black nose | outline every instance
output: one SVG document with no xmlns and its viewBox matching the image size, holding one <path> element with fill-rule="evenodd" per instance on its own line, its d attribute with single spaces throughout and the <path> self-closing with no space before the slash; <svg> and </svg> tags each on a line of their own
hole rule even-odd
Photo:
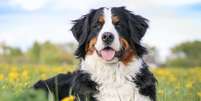
<svg viewBox="0 0 201 101">
<path fill-rule="evenodd" d="M 109 45 L 113 42 L 114 38 L 114 35 L 113 34 L 109 32 L 105 32 L 102 36 L 102 38 L 103 42 L 107 45 Z"/>
</svg>

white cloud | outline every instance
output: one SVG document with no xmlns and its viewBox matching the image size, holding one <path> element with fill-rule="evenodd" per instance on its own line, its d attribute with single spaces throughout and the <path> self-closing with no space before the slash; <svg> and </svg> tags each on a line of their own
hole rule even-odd
<svg viewBox="0 0 201 101">
<path fill-rule="evenodd" d="M 169 49 L 175 46 L 175 45 L 185 41 L 197 40 L 201 40 L 201 28 L 200 30 L 201 23 L 195 20 L 193 16 L 189 17 L 179 16 L 173 12 L 167 12 L 160 14 L 158 11 L 158 14 L 154 14 L 146 16 L 150 19 L 150 27 L 148 30 L 147 34 L 145 35 L 144 42 L 153 46 L 156 46 L 160 51 L 160 55 L 162 56 L 162 60 L 164 60 L 166 56 L 167 56 L 170 54 L 170 50 Z"/>
<path fill-rule="evenodd" d="M 12 17 L 4 17 L 4 19 L 9 21 L 11 21 L 7 23 L 8 30 L 0 29 L 0 41 L 6 41 L 9 45 L 18 46 L 25 48 L 30 45 L 36 40 L 42 42 L 46 40 L 50 40 L 54 42 L 63 42 L 74 41 L 74 38 L 69 30 L 71 25 L 69 24 L 70 20 L 78 18 L 82 15 L 89 11 L 89 9 L 96 8 L 104 6 L 108 7 L 113 6 L 127 6 L 128 9 L 133 11 L 137 14 L 142 15 L 146 17 L 150 20 L 150 28 L 145 36 L 144 41 L 145 42 L 152 45 L 160 49 L 160 53 L 163 58 L 169 54 L 169 49 L 175 45 L 183 41 L 197 39 L 201 39 L 201 28 L 200 30 L 201 23 L 195 20 L 195 15 L 188 15 L 188 17 L 184 16 L 179 16 L 176 11 L 171 8 L 171 7 L 187 5 L 196 3 L 201 0 L 147 0 L 87 0 L 10 0 L 10 3 L 15 6 L 19 6 L 24 9 L 29 11 L 38 10 L 46 6 L 46 8 L 64 12 L 65 14 L 58 15 L 56 18 L 51 15 L 45 15 L 45 17 L 41 14 L 37 15 L 33 15 L 26 17 L 26 15 L 21 15 L 17 18 L 11 14 Z M 1 15 L 0 18 L 1 21 Z"/>
<path fill-rule="evenodd" d="M 66 23 L 66 17 L 62 16 L 55 16 L 35 15 L 16 15 L 14 16 L 8 16 L 0 17 L 0 19 L 3 18 L 7 18 L 11 20 L 11 22 L 6 22 L 3 24 L 8 23 L 5 28 L 1 23 L 0 25 L 1 29 L 0 30 L 0 42 L 4 42 L 9 45 L 12 46 L 19 47 L 25 50 L 32 45 L 34 41 L 44 42 L 48 40 L 49 40 L 55 43 L 59 43 L 70 42 L 75 41 L 70 31 L 69 31 L 71 26 L 70 25 L 67 21 Z"/>
<path fill-rule="evenodd" d="M 135 9 L 144 8 L 148 8 L 158 6 L 179 6 L 192 4 L 199 3 L 201 2 L 200 0 L 106 0 L 108 1 L 104 0 L 8 0 L 9 3 L 16 6 L 16 5 L 19 6 L 24 9 L 30 11 L 36 10 L 45 7 L 43 6 L 47 6 L 54 9 L 61 9 L 59 10 L 66 9 L 74 9 L 87 10 L 92 8 L 96 8 L 102 6 L 111 6 L 111 5 L 115 6 L 119 6 L 124 5 L 129 7 L 130 8 L 137 8 Z"/>
<path fill-rule="evenodd" d="M 43 7 L 48 1 L 49 0 L 9 0 L 9 2 L 11 5 L 18 6 L 28 11 L 31 11 L 39 9 Z"/>
</svg>

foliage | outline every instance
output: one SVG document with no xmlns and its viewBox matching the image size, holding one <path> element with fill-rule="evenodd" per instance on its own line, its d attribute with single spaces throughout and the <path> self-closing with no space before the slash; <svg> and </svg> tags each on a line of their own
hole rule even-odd
<svg viewBox="0 0 201 101">
<path fill-rule="evenodd" d="M 74 57 L 74 56 L 73 52 L 75 48 L 75 44 L 74 43 L 62 44 L 52 44 L 52 43 L 48 41 L 44 43 L 41 43 L 35 42 L 32 47 L 27 50 L 23 52 L 19 49 L 14 47 L 10 47 L 5 45 L 1 45 L 0 47 L 0 51 L 2 51 L 0 54 L 0 63 L 23 64 L 74 64 L 76 61 Z"/>
<path fill-rule="evenodd" d="M 193 68 L 158 68 L 153 70 L 153 72 L 155 75 L 158 81 L 157 87 L 157 91 L 158 101 L 200 101 L 201 99 L 201 76 L 200 71 L 201 73 L 201 69 L 200 67 L 197 67 Z"/>
<path fill-rule="evenodd" d="M 27 53 L 30 59 L 32 59 L 33 63 L 39 63 L 40 61 L 41 52 L 41 48 L 42 46 L 37 42 L 36 41 L 30 49 L 29 49 Z"/>
<path fill-rule="evenodd" d="M 0 64 L 0 97 L 0 101 L 45 101 L 45 100 L 43 92 L 36 92 L 31 89 L 31 87 L 34 83 L 40 79 L 46 79 L 60 73 L 72 72 L 73 71 L 75 67 L 71 66 L 59 66 L 37 65 L 14 65 Z M 181 68 L 156 68 L 152 70 L 158 81 L 157 88 L 157 96 L 158 101 L 200 101 L 201 99 L 201 69 L 200 67 L 197 67 L 193 68 L 185 68 L 187 69 Z M 70 96 L 63 99 L 63 101 L 73 101 L 74 97 Z"/>
<path fill-rule="evenodd" d="M 168 66 L 181 67 L 190 67 L 201 66 L 201 52 L 200 54 L 201 46 L 201 41 L 193 41 L 191 42 L 185 42 L 180 44 L 176 46 L 171 50 L 173 54 L 172 53 L 172 57 L 171 57 L 167 60 L 167 64 Z"/>
</svg>

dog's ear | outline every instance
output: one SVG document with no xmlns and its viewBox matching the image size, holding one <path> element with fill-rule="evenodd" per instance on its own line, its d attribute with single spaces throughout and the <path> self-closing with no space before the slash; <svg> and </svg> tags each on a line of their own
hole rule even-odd
<svg viewBox="0 0 201 101">
<path fill-rule="evenodd" d="M 73 35 L 78 42 L 81 43 L 79 42 L 83 43 L 84 42 L 86 38 L 84 37 L 88 37 L 87 36 L 89 29 L 89 14 L 85 15 L 79 19 L 75 20 L 73 20 L 74 25 L 73 26 L 71 29 L 71 30 L 73 34 Z"/>
<path fill-rule="evenodd" d="M 75 53 L 75 54 L 78 58 L 83 57 L 84 57 L 86 52 L 85 51 L 85 46 L 87 42 L 87 39 L 89 35 L 90 31 L 91 20 L 93 17 L 96 11 L 97 10 L 91 10 L 91 12 L 83 16 L 79 19 L 75 20 L 73 20 L 74 25 L 73 26 L 71 29 L 72 32 L 75 38 L 78 42 L 79 44 L 77 49 Z"/>
<path fill-rule="evenodd" d="M 149 26 L 148 25 L 148 20 L 145 18 L 139 15 L 136 15 L 131 12 L 132 11 L 126 10 L 124 7 L 123 9 L 125 10 L 127 17 L 128 24 L 130 37 L 131 38 L 131 42 L 130 43 L 134 50 L 135 48 L 137 55 L 141 57 L 142 55 L 147 53 L 146 48 L 142 46 L 140 40 L 141 42 L 142 37 L 145 35 L 146 31 Z"/>
<path fill-rule="evenodd" d="M 128 24 L 131 36 L 136 42 L 136 43 L 140 43 L 140 41 L 145 34 L 148 27 L 148 20 L 145 18 L 139 15 L 136 15 L 132 13 L 129 11 L 127 12 L 128 20 Z"/>
</svg>

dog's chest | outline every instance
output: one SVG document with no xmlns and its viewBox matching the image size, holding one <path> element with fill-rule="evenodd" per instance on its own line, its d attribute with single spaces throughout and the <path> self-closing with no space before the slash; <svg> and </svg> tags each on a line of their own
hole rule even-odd
<svg viewBox="0 0 201 101">
<path fill-rule="evenodd" d="M 99 87 L 98 86 L 99 93 L 95 95 L 96 99 L 99 101 L 134 101 L 135 89 L 135 84 L 131 81 L 129 77 L 125 75 L 120 71 L 118 70 L 114 71 L 110 70 L 106 70 L 98 73 L 97 72 L 91 75 L 93 80 L 98 83 Z"/>
<path fill-rule="evenodd" d="M 135 92 L 136 94 L 137 90 L 135 83 L 133 82 L 133 78 L 135 78 L 136 74 L 137 72 L 138 74 L 141 65 L 141 61 L 136 60 L 128 65 L 125 65 L 121 63 L 116 64 L 112 64 L 108 65 L 109 64 L 103 64 L 102 62 L 98 61 L 92 57 L 87 57 L 87 59 L 83 62 L 82 63 L 82 70 L 87 72 L 91 75 L 91 79 L 97 83 L 98 85 L 97 89 L 100 92 L 93 96 L 99 101 L 134 101 L 135 97 Z"/>
<path fill-rule="evenodd" d="M 98 87 L 99 93 L 96 95 L 94 96 L 96 97 L 98 101 L 134 101 L 134 86 L 131 82 L 124 80 L 120 81 L 113 81 L 101 83 L 99 89 Z"/>
</svg>

